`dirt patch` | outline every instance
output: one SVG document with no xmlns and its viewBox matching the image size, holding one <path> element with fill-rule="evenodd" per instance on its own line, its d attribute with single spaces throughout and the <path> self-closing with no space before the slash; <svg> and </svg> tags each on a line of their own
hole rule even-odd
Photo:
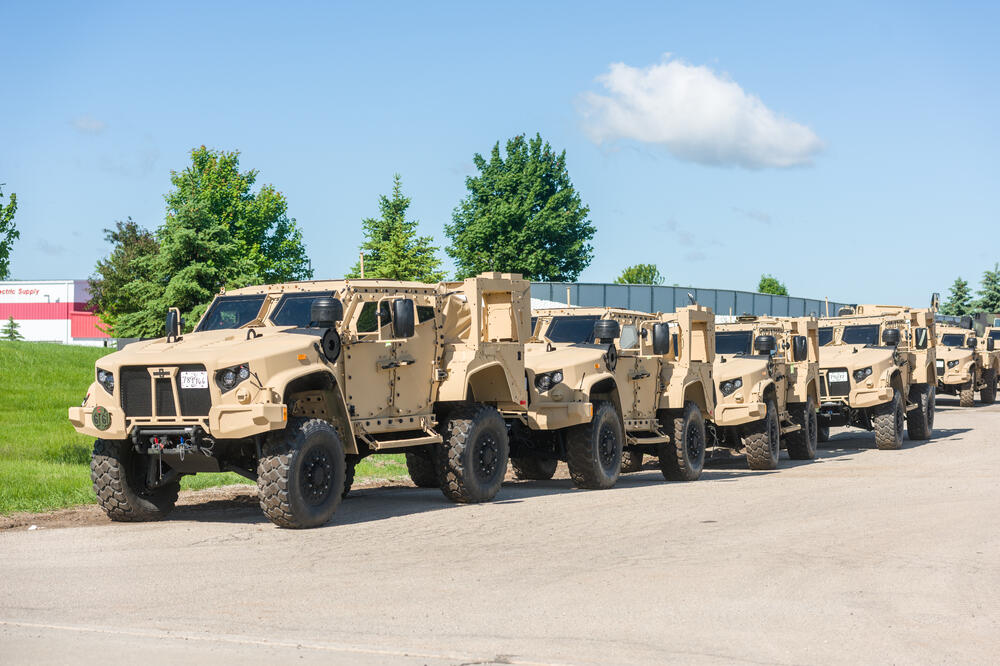
<svg viewBox="0 0 1000 666">
<path fill-rule="evenodd" d="M 235 484 L 192 491 L 181 491 L 175 510 L 170 515 L 168 520 L 182 520 L 194 513 L 201 515 L 207 512 L 217 512 L 236 517 L 232 514 L 253 512 L 260 513 L 256 486 Z M 0 517 L 0 531 L 16 529 L 45 529 L 106 524 L 109 519 L 96 504 L 92 504 L 39 513 L 14 513 Z M 352 487 L 352 491 L 370 488 L 393 487 L 414 487 L 407 478 L 406 479 L 376 480 L 358 482 Z"/>
</svg>

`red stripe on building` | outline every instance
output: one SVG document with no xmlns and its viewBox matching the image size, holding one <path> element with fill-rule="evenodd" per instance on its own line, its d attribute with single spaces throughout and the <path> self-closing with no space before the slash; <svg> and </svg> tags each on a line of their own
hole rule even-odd
<svg viewBox="0 0 1000 666">
<path fill-rule="evenodd" d="M 101 323 L 99 317 L 89 312 L 83 312 L 75 311 L 70 314 L 71 324 L 71 337 L 76 338 L 109 338 L 108 334 L 100 329 Z"/>
<path fill-rule="evenodd" d="M 69 319 L 72 311 L 86 312 L 86 303 L 66 303 L 58 302 L 56 303 L 0 303 L 0 318 L 5 320 L 12 317 L 16 320 L 54 319 Z"/>
</svg>

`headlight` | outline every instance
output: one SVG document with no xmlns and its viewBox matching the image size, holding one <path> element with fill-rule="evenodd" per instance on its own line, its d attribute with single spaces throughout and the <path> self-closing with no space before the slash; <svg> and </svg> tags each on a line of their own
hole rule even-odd
<svg viewBox="0 0 1000 666">
<path fill-rule="evenodd" d="M 101 369 L 97 369 L 97 381 L 109 394 L 113 394 L 114 390 L 114 377 L 113 373 Z"/>
<path fill-rule="evenodd" d="M 958 360 L 947 361 L 947 367 L 950 369 L 955 367 L 959 365 L 960 361 Z"/>
<path fill-rule="evenodd" d="M 217 371 L 215 376 L 217 384 L 222 391 L 224 393 L 232 389 L 241 382 L 249 378 L 250 374 L 248 364 L 239 364 L 241 365 L 225 368 Z"/>
<path fill-rule="evenodd" d="M 860 382 L 872 375 L 872 367 L 868 367 L 864 368 L 855 370 L 853 373 L 853 377 L 856 382 Z"/>
<path fill-rule="evenodd" d="M 723 396 L 727 396 L 731 394 L 736 390 L 742 387 L 743 383 L 741 378 L 735 378 L 737 379 L 724 381 L 720 385 L 720 390 Z"/>
<path fill-rule="evenodd" d="M 536 389 L 540 392 L 546 392 L 563 380 L 563 374 L 562 370 L 556 370 L 545 373 L 537 374 L 535 377 L 535 383 Z"/>
</svg>

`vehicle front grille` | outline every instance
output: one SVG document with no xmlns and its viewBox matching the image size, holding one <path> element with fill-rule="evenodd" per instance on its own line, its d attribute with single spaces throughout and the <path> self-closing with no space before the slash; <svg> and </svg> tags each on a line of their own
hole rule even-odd
<svg viewBox="0 0 1000 666">
<path fill-rule="evenodd" d="M 846 368 L 831 368 L 828 372 L 826 376 L 829 395 L 834 396 L 846 396 L 850 394 L 851 387 L 850 380 L 850 376 Z M 843 373 L 847 376 L 847 381 L 831 381 L 829 378 L 829 374 L 838 372 Z"/>
<path fill-rule="evenodd" d="M 828 390 L 825 375 L 821 375 L 819 379 L 820 385 L 820 394 L 822 398 L 828 395 Z"/>
<path fill-rule="evenodd" d="M 198 364 L 178 366 L 173 385 L 168 377 L 152 377 L 147 367 L 135 366 L 123 367 L 120 372 L 121 404 L 127 417 L 153 417 L 153 407 L 155 403 L 157 417 L 176 417 L 180 408 L 179 415 L 184 417 L 197 416 L 207 416 L 211 406 L 210 389 L 182 389 L 180 380 L 181 372 L 198 371 L 205 372 L 205 366 Z M 174 399 L 174 389 L 179 399 L 179 406 Z"/>
</svg>

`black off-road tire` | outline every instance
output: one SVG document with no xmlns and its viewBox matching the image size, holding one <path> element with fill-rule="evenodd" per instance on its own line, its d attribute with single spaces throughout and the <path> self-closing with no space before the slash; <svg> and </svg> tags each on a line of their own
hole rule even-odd
<svg viewBox="0 0 1000 666">
<path fill-rule="evenodd" d="M 621 470 L 621 458 L 624 442 L 624 426 L 612 403 L 602 401 L 595 403 L 591 422 L 569 428 L 566 438 L 567 462 L 571 478 L 576 486 L 583 489 L 605 489 L 613 487 L 617 481 Z"/>
<path fill-rule="evenodd" d="M 258 495 L 261 508 L 267 518 L 280 527 L 291 528 L 309 528 L 323 525 L 332 517 L 341 503 L 346 485 L 346 456 L 336 429 L 329 423 L 320 419 L 291 419 L 284 430 L 271 433 L 265 444 L 263 454 L 258 465 Z"/>
<path fill-rule="evenodd" d="M 752 470 L 772 470 L 777 468 L 780 455 L 780 425 L 776 407 L 773 401 L 768 400 L 766 404 L 765 418 L 746 427 L 746 432 L 741 439 L 745 448 L 748 467 Z"/>
<path fill-rule="evenodd" d="M 974 388 L 974 380 L 962 385 L 959 391 L 960 407 L 973 407 L 975 403 L 974 397 L 975 393 Z"/>
<path fill-rule="evenodd" d="M 994 368 L 984 372 L 984 381 L 985 385 L 980 391 L 980 402 L 985 405 L 990 405 L 994 403 L 996 399 L 997 384 L 998 382 L 997 372 Z"/>
<path fill-rule="evenodd" d="M 879 406 L 873 419 L 876 445 L 879 450 L 894 450 L 902 448 L 903 434 L 905 419 L 903 402 L 901 393 L 895 389 L 892 401 Z"/>
<path fill-rule="evenodd" d="M 477 503 L 492 500 L 500 490 L 506 473 L 509 457 L 509 443 L 506 425 L 498 411 L 492 407 L 479 404 L 465 404 L 450 411 L 445 420 L 440 455 L 436 456 L 441 489 L 445 496 L 454 501 L 465 503 Z"/>
<path fill-rule="evenodd" d="M 407 470 L 412 481 L 417 487 L 424 488 L 439 488 L 441 484 L 438 475 L 438 468 L 434 461 L 430 452 L 407 452 L 405 455 Z"/>
<path fill-rule="evenodd" d="M 641 451 L 624 450 L 622 454 L 621 473 L 632 473 L 640 471 L 642 467 L 644 455 Z"/>
<path fill-rule="evenodd" d="M 830 426 L 817 425 L 817 438 L 818 442 L 823 443 L 830 441 Z"/>
<path fill-rule="evenodd" d="M 784 438 L 787 451 L 790 458 L 796 460 L 810 460 L 815 459 L 818 445 L 818 420 L 815 405 L 811 396 L 806 403 L 799 403 L 788 406 L 792 422 L 800 426 L 799 430 L 789 433 Z"/>
<path fill-rule="evenodd" d="M 552 458 L 525 457 L 523 458 L 511 458 L 511 464 L 516 478 L 523 480 L 549 480 L 553 477 L 558 465 L 559 460 Z"/>
<path fill-rule="evenodd" d="M 135 452 L 127 440 L 107 440 L 97 439 L 94 445 L 91 463 L 91 477 L 99 505 L 111 520 L 125 522 L 155 521 L 163 519 L 173 508 L 177 500 L 180 487 L 179 481 L 174 481 L 152 490 L 146 488 L 147 456 Z"/>
<path fill-rule="evenodd" d="M 906 417 L 907 436 L 913 441 L 930 439 L 933 431 L 935 388 L 927 385 L 911 386 L 910 393 L 910 401 L 919 406 L 907 412 Z"/>
<path fill-rule="evenodd" d="M 669 423 L 661 416 L 661 427 L 668 428 L 671 435 L 670 442 L 657 444 L 658 461 L 661 472 L 666 479 L 672 481 L 693 481 L 699 479 L 704 466 L 706 451 L 706 440 L 704 419 L 699 407 L 693 402 L 687 401 L 682 415 L 671 418 Z"/>
</svg>

